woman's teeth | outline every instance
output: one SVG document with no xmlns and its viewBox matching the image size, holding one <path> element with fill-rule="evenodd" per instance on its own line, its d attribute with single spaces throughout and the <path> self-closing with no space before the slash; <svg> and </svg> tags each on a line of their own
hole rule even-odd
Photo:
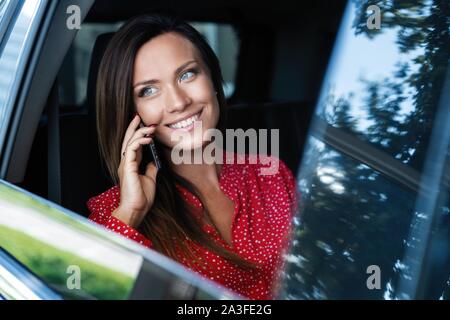
<svg viewBox="0 0 450 320">
<path fill-rule="evenodd" d="M 170 128 L 175 129 L 180 129 L 188 127 L 192 125 L 199 117 L 199 113 L 197 113 L 197 114 L 189 118 L 179 122 L 172 124 L 169 125 Z"/>
</svg>

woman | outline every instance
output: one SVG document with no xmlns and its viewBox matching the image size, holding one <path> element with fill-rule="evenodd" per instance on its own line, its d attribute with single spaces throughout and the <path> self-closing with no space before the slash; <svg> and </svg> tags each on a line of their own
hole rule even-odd
<svg viewBox="0 0 450 320">
<path fill-rule="evenodd" d="M 90 219 L 146 246 L 163 253 L 199 273 L 251 299 L 267 299 L 273 297 L 278 271 L 282 262 L 281 256 L 288 242 L 293 205 L 295 201 L 295 183 L 291 172 L 280 160 L 278 172 L 272 175 L 259 175 L 264 163 L 259 156 L 257 164 L 236 164 L 237 155 L 224 151 L 224 160 L 234 160 L 235 164 L 224 163 L 174 164 L 172 150 L 181 143 L 172 141 L 174 134 L 184 133 L 181 146 L 184 153 L 191 153 L 212 143 L 205 138 L 205 131 L 216 128 L 222 130 L 225 117 L 225 100 L 222 88 L 222 76 L 217 58 L 202 36 L 188 24 L 172 18 L 156 15 L 144 15 L 132 19 L 122 26 L 110 41 L 101 63 L 97 85 L 97 124 L 101 154 L 116 185 L 102 194 L 90 199 L 87 204 L 91 214 Z M 158 170 L 153 162 L 146 164 L 145 146 L 155 142 L 163 166 Z M 200 135 L 197 129 L 201 123 Z"/>
</svg>

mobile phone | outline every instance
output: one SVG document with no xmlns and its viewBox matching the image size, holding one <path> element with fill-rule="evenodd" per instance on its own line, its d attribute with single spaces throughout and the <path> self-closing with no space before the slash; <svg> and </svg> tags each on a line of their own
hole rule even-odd
<svg viewBox="0 0 450 320">
<path fill-rule="evenodd" d="M 149 157 L 152 158 L 158 170 L 162 168 L 160 158 L 157 151 L 156 146 L 153 140 L 151 141 L 149 145 L 143 146 L 144 153 L 145 151 Z M 141 120 L 140 126 L 141 128 L 145 126 Z M 148 150 L 149 148 L 149 152 Z"/>
</svg>

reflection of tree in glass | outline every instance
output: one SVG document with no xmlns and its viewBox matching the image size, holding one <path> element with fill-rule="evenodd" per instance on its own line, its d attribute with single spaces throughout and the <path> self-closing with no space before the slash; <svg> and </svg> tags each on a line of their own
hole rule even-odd
<svg viewBox="0 0 450 320">
<path fill-rule="evenodd" d="M 426 154 L 427 146 L 431 131 L 435 113 L 439 101 L 450 54 L 450 2 L 446 0 L 434 0 L 380 1 L 369 0 L 365 1 L 356 1 L 358 13 L 354 24 L 355 34 L 365 34 L 369 37 L 375 37 L 380 34 L 379 30 L 369 30 L 365 25 L 370 12 L 365 12 L 368 6 L 374 4 L 380 7 L 382 15 L 381 33 L 384 28 L 394 28 L 397 32 L 397 43 L 399 51 L 403 53 L 415 52 L 418 48 L 423 50 L 410 62 L 419 66 L 416 72 L 409 72 L 408 64 L 401 64 L 393 76 L 393 81 L 384 81 L 377 83 L 371 80 L 367 84 L 372 104 L 368 105 L 370 114 L 369 118 L 374 124 L 367 134 L 370 141 L 381 135 L 388 135 L 389 144 L 383 138 L 375 143 L 393 155 L 417 169 L 421 170 Z M 412 97 L 414 109 L 400 122 L 396 120 L 400 115 L 398 107 L 404 97 L 411 89 L 413 93 Z M 382 91 L 391 92 L 392 98 L 379 96 Z M 390 127 L 398 129 L 393 131 L 386 130 Z"/>
<path fill-rule="evenodd" d="M 285 298 L 393 298 L 399 271 L 407 272 L 407 267 L 401 261 L 414 207 L 415 196 L 396 185 L 366 166 L 359 163 L 326 147 L 313 139 L 304 158 L 302 177 L 299 183 L 302 196 L 301 225 L 298 229 L 288 261 L 286 289 Z M 450 5 L 449 1 L 356 1 L 358 13 L 353 26 L 356 34 L 364 34 L 370 38 L 376 37 L 381 31 L 367 29 L 366 24 L 368 14 L 365 10 L 371 4 L 379 5 L 383 14 L 381 32 L 386 28 L 397 28 L 397 44 L 401 52 L 412 52 L 417 48 L 423 48 L 411 63 L 421 65 L 412 73 L 410 65 L 399 62 L 393 76 L 384 80 L 362 79 L 366 88 L 363 107 L 367 110 L 369 126 L 363 130 L 359 130 L 354 119 L 350 113 L 353 95 L 350 91 L 346 97 L 328 96 L 327 103 L 332 103 L 332 112 L 325 114 L 326 120 L 334 126 L 352 132 L 403 162 L 419 170 L 423 165 L 434 116 L 439 100 L 450 51 L 449 25 Z M 382 290 L 368 290 L 366 286 L 366 268 L 373 264 L 380 266 L 382 274 Z M 410 93 L 413 107 L 409 114 L 401 114 L 401 105 Z"/>
<path fill-rule="evenodd" d="M 367 267 L 374 264 L 380 266 L 382 272 L 383 290 L 396 270 L 392 268 L 397 257 L 401 256 L 402 242 L 408 230 L 409 213 L 413 210 L 414 198 L 410 193 L 398 190 L 396 185 L 381 177 L 372 169 L 328 148 L 314 140 L 309 145 L 312 158 L 306 157 L 304 167 L 317 168 L 303 175 L 299 183 L 302 196 L 302 215 L 301 227 L 297 231 L 291 254 L 288 258 L 289 263 L 287 297 L 306 298 L 381 298 L 384 290 L 369 291 L 366 286 Z"/>
</svg>

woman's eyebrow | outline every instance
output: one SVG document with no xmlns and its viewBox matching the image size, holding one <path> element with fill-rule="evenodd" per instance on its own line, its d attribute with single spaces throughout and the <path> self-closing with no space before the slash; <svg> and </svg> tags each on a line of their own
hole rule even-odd
<svg viewBox="0 0 450 320">
<path fill-rule="evenodd" d="M 193 63 L 197 62 L 195 61 L 197 60 L 191 60 L 183 64 L 179 67 L 176 69 L 175 74 L 178 74 L 179 73 L 190 64 Z"/>
<path fill-rule="evenodd" d="M 185 63 L 184 63 L 175 70 L 174 74 L 178 74 L 179 73 L 190 64 L 196 62 L 196 60 L 191 60 Z M 149 84 L 151 84 L 159 82 L 160 81 L 156 80 L 152 79 L 153 80 L 147 80 L 136 83 L 133 87 L 133 89 L 140 85 Z"/>
</svg>

